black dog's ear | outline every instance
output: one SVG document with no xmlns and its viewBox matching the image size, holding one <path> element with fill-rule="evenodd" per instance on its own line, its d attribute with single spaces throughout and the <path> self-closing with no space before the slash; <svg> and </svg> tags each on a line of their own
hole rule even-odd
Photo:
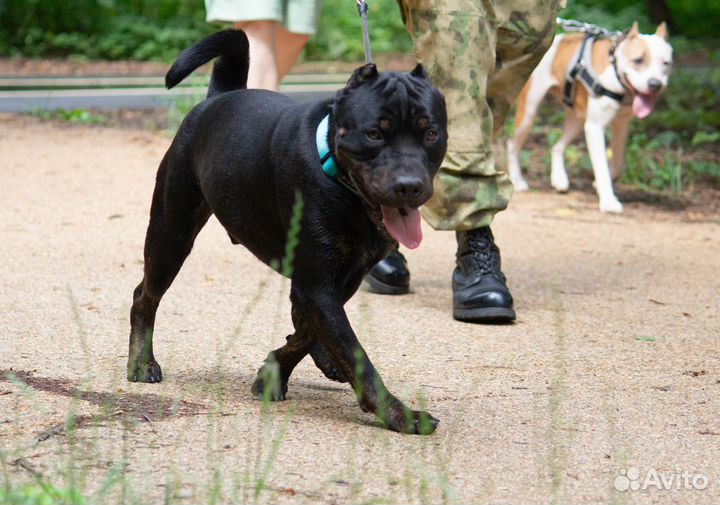
<svg viewBox="0 0 720 505">
<path fill-rule="evenodd" d="M 411 71 L 410 75 L 413 77 L 420 78 L 420 79 L 429 80 L 429 76 L 426 70 L 422 64 L 418 63 L 415 68 Z"/>
<path fill-rule="evenodd" d="M 372 80 L 376 79 L 379 75 L 375 64 L 370 63 L 356 69 L 348 81 L 345 88 L 346 90 L 350 90 L 356 88 L 361 84 L 366 81 Z"/>
</svg>

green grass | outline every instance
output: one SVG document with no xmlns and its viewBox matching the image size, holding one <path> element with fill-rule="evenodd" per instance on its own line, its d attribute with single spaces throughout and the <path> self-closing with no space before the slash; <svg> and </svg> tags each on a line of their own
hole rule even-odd
<svg viewBox="0 0 720 505">
<path fill-rule="evenodd" d="M 301 222 L 303 214 L 304 202 L 301 191 L 295 191 L 295 200 L 293 206 L 288 234 L 286 242 L 284 255 L 282 259 L 271 262 L 271 268 L 287 278 L 292 278 L 294 265 L 293 264 L 296 249 L 299 243 L 299 236 L 301 229 Z"/>
<path fill-rule="evenodd" d="M 51 473 L 43 473 L 33 467 L 29 461 L 36 460 L 35 454 L 39 449 L 37 442 L 28 446 L 4 447 L 0 451 L 0 466 L 2 473 L 0 480 L 0 502 L 4 505 L 78 505 L 108 503 L 138 504 L 151 503 L 142 498 L 148 485 L 156 486 L 143 475 L 130 477 L 126 471 L 129 466 L 124 458 L 130 456 L 131 447 L 124 448 L 122 458 L 112 464 L 109 470 L 98 473 L 96 469 L 107 466 L 106 461 L 117 458 L 115 454 L 103 453 L 95 441 L 102 427 L 111 420 L 98 418 L 97 423 L 80 427 L 75 425 L 71 406 L 63 431 L 43 442 L 45 448 L 55 442 L 54 456 L 43 458 L 43 463 L 54 469 Z M 214 434 L 222 432 L 220 415 L 215 415 L 207 432 L 208 442 L 207 460 L 213 469 L 209 480 L 197 483 L 176 476 L 185 474 L 182 467 L 177 467 L 166 475 L 158 477 L 165 482 L 165 504 L 180 503 L 179 489 L 191 482 L 197 491 L 193 498 L 193 503 L 256 503 L 267 490 L 267 485 L 284 438 L 295 413 L 291 406 L 278 429 L 272 428 L 274 415 L 269 407 L 269 401 L 264 399 L 260 423 L 265 440 L 256 446 L 248 448 L 251 464 L 243 474 L 236 474 L 229 478 L 217 454 L 222 450 Z M 128 415 L 112 419 L 109 432 L 112 437 L 124 432 L 125 441 L 138 428 L 138 420 Z M 21 385 L 33 398 L 35 394 L 31 387 Z M 252 492 L 244 498 L 240 494 L 246 488 Z M 222 405 L 222 400 L 218 394 L 218 406 Z M 234 500 L 228 500 L 234 492 Z"/>
<path fill-rule="evenodd" d="M 635 340 L 645 342 L 654 342 L 657 340 L 653 337 L 649 336 L 634 336 Z"/>
<path fill-rule="evenodd" d="M 179 461 L 167 461 L 168 469 L 145 474 L 132 452 L 137 448 L 158 443 L 162 438 L 156 434 L 164 428 L 160 422 L 151 424 L 127 412 L 111 416 L 100 414 L 90 423 L 77 424 L 75 415 L 80 399 L 70 401 L 63 429 L 43 442 L 22 443 L 17 435 L 27 431 L 20 420 L 15 421 L 14 435 L 0 440 L 0 503 L 4 505 L 63 505 L 110 504 L 137 505 L 157 503 L 157 488 L 162 487 L 162 502 L 169 505 L 182 503 L 217 504 L 248 504 L 265 503 L 278 493 L 297 496 L 298 501 L 304 500 L 300 491 L 283 485 L 283 475 L 278 475 L 276 469 L 289 429 L 297 427 L 295 404 L 290 400 L 287 407 L 274 404 L 266 395 L 256 409 L 248 405 L 257 415 L 255 422 L 237 422 L 228 412 L 223 383 L 206 384 L 212 401 L 208 401 L 209 412 L 202 414 L 206 419 L 205 427 L 193 433 L 184 433 L 183 424 L 175 424 L 174 444 L 202 444 L 205 437 L 206 476 L 197 475 L 199 467 L 193 464 L 192 473 Z M 389 468 L 383 479 L 389 483 L 394 494 L 366 501 L 365 495 L 377 496 L 376 490 L 369 489 L 364 481 L 372 479 L 365 468 L 356 468 L 355 459 L 360 451 L 379 450 L 387 437 L 381 427 L 376 426 L 378 443 L 354 429 L 349 441 L 354 449 L 348 452 L 346 463 L 323 473 L 323 477 L 309 482 L 314 496 L 337 492 L 337 482 L 347 482 L 357 503 L 395 503 L 404 496 L 410 503 L 451 503 L 457 494 L 449 483 L 447 458 L 434 443 L 418 444 L 422 450 L 399 466 Z M 32 404 L 36 415 L 50 423 L 55 416 L 50 415 L 32 385 L 13 379 L 14 392 L 22 394 L 21 404 Z M 249 443 L 235 452 L 245 461 L 230 460 L 223 455 L 226 444 L 232 443 L 234 432 L 253 433 Z M 92 392 L 94 381 L 89 378 L 82 382 Z M 118 441 L 116 446 L 102 442 L 103 437 Z M 354 423 L 359 423 L 363 415 L 358 408 Z M 424 395 L 419 393 L 417 401 L 423 408 Z M 313 418 L 305 416 L 300 422 L 311 423 Z M 231 379 L 227 374 L 219 375 L 225 382 Z M 119 382 L 114 390 L 128 387 Z"/>
<path fill-rule="evenodd" d="M 97 115 L 86 109 L 64 109 L 60 108 L 55 110 L 38 109 L 34 109 L 29 112 L 29 115 L 45 120 L 53 120 L 85 125 L 98 125 L 106 123 L 107 119 L 103 116 Z"/>
<path fill-rule="evenodd" d="M 74 505 L 84 505 L 89 502 L 76 488 L 56 488 L 52 484 L 40 481 L 35 483 L 22 485 L 15 488 L 11 487 L 4 489 L 0 489 L 0 502 L 4 505 L 57 505 L 61 504 Z"/>
</svg>

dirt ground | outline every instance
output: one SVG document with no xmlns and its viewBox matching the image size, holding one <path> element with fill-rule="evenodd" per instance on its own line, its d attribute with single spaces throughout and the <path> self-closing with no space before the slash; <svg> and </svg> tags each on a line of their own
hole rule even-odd
<svg viewBox="0 0 720 505">
<path fill-rule="evenodd" d="M 4 178 L 0 230 L 0 372 L 14 374 L 0 381 L 0 456 L 13 486 L 39 477 L 60 487 L 71 481 L 89 497 L 110 480 L 110 495 L 103 502 L 148 503 L 441 503 L 720 503 L 720 217 L 710 209 L 660 206 L 622 192 L 627 212 L 618 216 L 600 215 L 591 192 L 518 194 L 494 225 L 518 313 L 517 323 L 503 327 L 456 323 L 450 316 L 454 241 L 452 235 L 426 229 L 425 244 L 407 255 L 413 275 L 413 294 L 388 298 L 360 291 L 348 305 L 349 318 L 391 390 L 414 405 L 424 404 L 442 423 L 431 437 L 405 436 L 385 431 L 371 415 L 361 413 L 349 388 L 327 381 L 308 359 L 299 366 L 291 380 L 288 401 L 265 407 L 248 392 L 255 373 L 268 351 L 279 346 L 290 331 L 288 283 L 230 241 L 214 219 L 200 234 L 195 249 L 159 308 L 154 349 L 166 377 L 161 385 L 131 384 L 124 380 L 131 292 L 141 278 L 143 240 L 156 167 L 171 139 L 148 131 L 62 125 L 0 115 L 0 169 Z M 74 429 L 65 425 L 70 414 L 76 416 Z"/>
</svg>

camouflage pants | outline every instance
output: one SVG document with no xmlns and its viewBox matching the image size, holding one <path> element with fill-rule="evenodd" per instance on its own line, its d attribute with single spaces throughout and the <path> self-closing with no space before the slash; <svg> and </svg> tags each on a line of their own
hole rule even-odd
<svg viewBox="0 0 720 505">
<path fill-rule="evenodd" d="M 417 59 L 426 67 L 434 84 L 446 97 L 449 122 L 449 141 L 447 154 L 435 182 L 435 195 L 422 209 L 422 216 L 437 230 L 467 230 L 489 225 L 495 213 L 506 208 L 512 193 L 512 185 L 504 168 L 498 170 L 492 150 L 492 136 L 501 129 L 512 105 L 533 70 L 551 44 L 555 31 L 555 18 L 561 0 L 400 0 L 405 22 L 413 40 Z"/>
</svg>

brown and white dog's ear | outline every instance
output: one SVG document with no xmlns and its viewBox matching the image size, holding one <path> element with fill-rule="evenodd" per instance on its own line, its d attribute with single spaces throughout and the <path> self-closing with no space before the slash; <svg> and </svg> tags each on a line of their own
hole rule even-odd
<svg viewBox="0 0 720 505">
<path fill-rule="evenodd" d="M 660 37 L 667 41 L 668 37 L 668 33 L 667 26 L 665 21 L 662 21 L 656 30 L 655 35 Z"/>
<path fill-rule="evenodd" d="M 639 34 L 639 29 L 637 21 L 634 21 L 630 30 L 627 35 L 627 39 L 632 39 L 638 36 Z"/>
</svg>

